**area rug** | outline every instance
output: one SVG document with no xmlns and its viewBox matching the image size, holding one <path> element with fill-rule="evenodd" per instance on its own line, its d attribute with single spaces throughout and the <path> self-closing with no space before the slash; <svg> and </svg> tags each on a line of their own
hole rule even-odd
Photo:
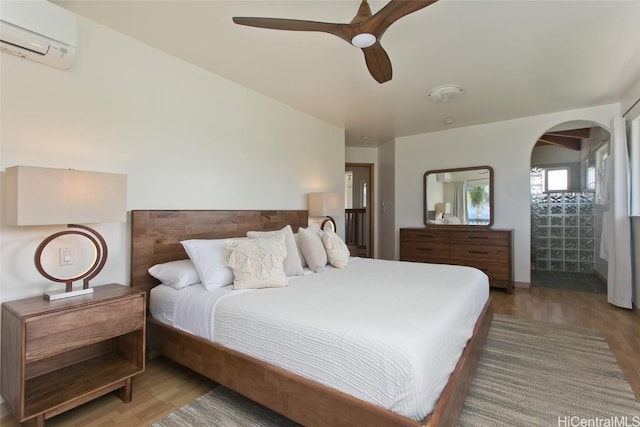
<svg viewBox="0 0 640 427">
<path fill-rule="evenodd" d="M 640 406 L 602 335 L 597 331 L 519 319 L 511 316 L 495 315 L 472 385 L 458 424 L 465 427 L 511 426 L 640 425 Z M 152 427 L 289 427 L 297 424 L 223 387 L 218 387 L 155 423 Z"/>
</svg>

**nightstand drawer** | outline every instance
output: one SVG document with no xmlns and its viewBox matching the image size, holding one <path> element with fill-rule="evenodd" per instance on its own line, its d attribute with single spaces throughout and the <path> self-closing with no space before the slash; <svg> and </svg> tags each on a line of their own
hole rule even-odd
<svg viewBox="0 0 640 427">
<path fill-rule="evenodd" d="M 142 328 L 144 323 L 144 298 L 138 295 L 76 309 L 34 317 L 26 319 L 25 330 L 26 339 L 25 356 L 25 361 L 29 362 L 45 358 L 91 344 L 109 339 Z"/>
</svg>

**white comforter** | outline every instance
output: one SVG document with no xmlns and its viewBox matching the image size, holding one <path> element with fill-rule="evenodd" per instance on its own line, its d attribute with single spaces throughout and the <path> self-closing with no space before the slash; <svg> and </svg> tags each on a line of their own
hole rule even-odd
<svg viewBox="0 0 640 427">
<path fill-rule="evenodd" d="M 488 279 L 484 273 L 468 267 L 362 259 L 354 259 L 345 270 L 331 269 L 291 280 L 289 287 L 246 291 L 222 290 L 210 293 L 196 286 L 178 291 L 173 322 L 175 326 L 359 398 L 415 420 L 420 420 L 432 411 L 472 332 L 476 321 L 489 296 Z"/>
</svg>

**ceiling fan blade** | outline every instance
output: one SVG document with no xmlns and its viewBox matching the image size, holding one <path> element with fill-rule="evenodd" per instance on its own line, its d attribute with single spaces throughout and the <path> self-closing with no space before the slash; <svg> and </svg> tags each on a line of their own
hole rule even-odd
<svg viewBox="0 0 640 427">
<path fill-rule="evenodd" d="M 241 25 L 268 29 L 298 31 L 311 31 L 329 33 L 337 36 L 350 43 L 352 38 L 356 33 L 353 27 L 349 24 L 328 23 L 312 21 L 274 18 L 248 17 L 232 17 L 234 23 Z"/>
<path fill-rule="evenodd" d="M 368 19 L 372 16 L 371 10 L 367 0 L 362 0 L 362 1 L 358 9 L 358 11 L 355 17 L 351 20 L 350 24 L 359 23 Z"/>
<path fill-rule="evenodd" d="M 377 42 L 370 47 L 362 49 L 368 69 L 373 78 L 380 83 L 383 83 L 392 79 L 392 66 L 388 55 L 379 42 Z"/>
<path fill-rule="evenodd" d="M 419 10 L 439 1 L 437 0 L 392 0 L 368 20 L 362 23 L 363 24 L 362 29 L 375 35 L 376 35 L 377 39 L 381 38 L 383 33 L 389 28 L 389 26 L 399 19 L 409 14 Z"/>
</svg>

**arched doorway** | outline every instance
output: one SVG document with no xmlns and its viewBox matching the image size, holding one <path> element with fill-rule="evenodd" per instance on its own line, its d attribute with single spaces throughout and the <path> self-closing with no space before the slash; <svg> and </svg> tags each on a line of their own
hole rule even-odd
<svg viewBox="0 0 640 427">
<path fill-rule="evenodd" d="M 600 257 L 600 244 L 602 232 L 602 218 L 607 207 L 599 204 L 603 175 L 603 164 L 608 155 L 610 133 L 597 123 L 574 121 L 555 126 L 542 135 L 532 150 L 530 181 L 531 207 L 531 287 L 549 287 L 575 291 L 606 293 L 607 262 Z"/>
</svg>

